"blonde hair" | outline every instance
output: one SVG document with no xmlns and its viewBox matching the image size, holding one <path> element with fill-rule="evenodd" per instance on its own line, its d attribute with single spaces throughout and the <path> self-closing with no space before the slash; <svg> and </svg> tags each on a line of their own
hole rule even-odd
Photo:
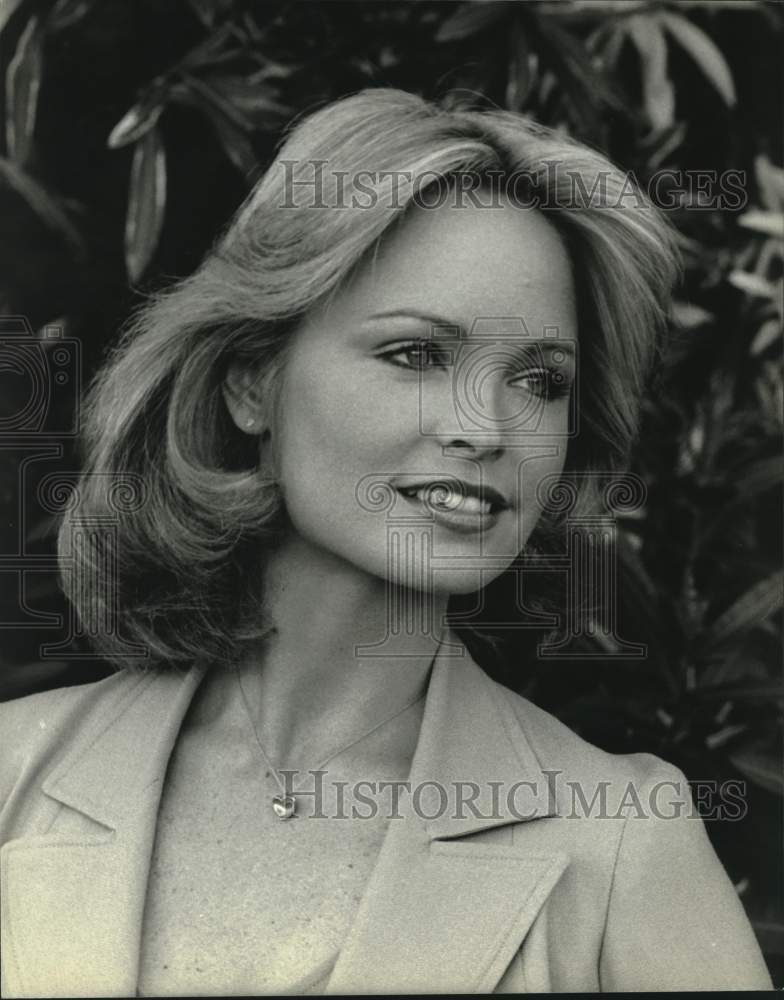
<svg viewBox="0 0 784 1000">
<path fill-rule="evenodd" d="M 445 109 L 407 92 L 374 88 L 337 101 L 294 124 L 271 165 L 196 272 L 151 298 L 135 313 L 93 383 L 85 403 L 84 460 L 76 504 L 63 520 L 59 538 L 63 583 L 85 629 L 106 658 L 124 667 L 128 640 L 149 649 L 148 665 L 187 665 L 201 657 L 224 663 L 233 661 L 242 640 L 263 637 L 271 626 L 251 610 L 265 552 L 279 535 L 284 516 L 278 487 L 257 465 L 257 444 L 230 421 L 220 388 L 230 358 L 254 363 L 273 399 L 289 335 L 307 311 L 336 290 L 429 184 L 464 174 L 481 177 L 524 175 L 571 251 L 579 294 L 581 430 L 569 447 L 569 466 L 592 471 L 622 468 L 636 432 L 640 401 L 678 268 L 670 225 L 639 191 L 602 154 L 519 115 L 498 110 Z M 144 496 L 131 510 L 118 510 L 109 486 L 114 476 L 137 483 Z M 117 528 L 87 545 L 74 541 L 84 520 L 109 514 Z M 356 179 L 365 171 L 380 177 L 375 198 L 358 198 Z M 409 178 L 393 192 L 389 178 Z M 112 620 L 102 631 L 96 622 Z"/>
</svg>

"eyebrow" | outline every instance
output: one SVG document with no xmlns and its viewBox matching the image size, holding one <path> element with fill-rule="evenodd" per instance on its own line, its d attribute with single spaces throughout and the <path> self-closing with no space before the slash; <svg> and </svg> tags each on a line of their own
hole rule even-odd
<svg viewBox="0 0 784 1000">
<path fill-rule="evenodd" d="M 455 327 L 462 331 L 463 329 L 456 321 L 440 315 L 412 310 L 392 310 L 372 314 L 369 319 L 400 318 L 413 318 L 434 325 Z"/>
<path fill-rule="evenodd" d="M 458 339 L 467 339 L 467 333 L 465 327 L 453 319 L 437 314 L 415 310 L 402 309 L 371 313 L 370 320 L 394 318 L 402 318 L 413 319 L 430 326 L 447 327 L 456 331 Z M 535 338 L 525 338 L 527 344 L 528 343 L 544 347 L 557 347 L 564 350 L 574 355 L 575 351 L 572 340 L 561 340 L 556 337 L 549 337 Z M 489 320 L 494 317 L 482 317 Z"/>
</svg>

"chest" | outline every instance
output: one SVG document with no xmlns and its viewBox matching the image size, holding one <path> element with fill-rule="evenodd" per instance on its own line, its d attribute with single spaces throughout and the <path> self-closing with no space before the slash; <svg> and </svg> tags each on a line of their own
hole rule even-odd
<svg viewBox="0 0 784 1000">
<path fill-rule="evenodd" d="M 272 993 L 297 987 L 328 972 L 341 947 L 374 866 L 385 835 L 386 820 L 352 817 L 349 805 L 337 809 L 329 773 L 322 780 L 306 773 L 293 782 L 302 793 L 297 817 L 282 822 L 270 808 L 276 785 L 248 746 L 234 746 L 219 753 L 186 737 L 172 757 L 161 802 L 146 898 L 141 947 L 139 992 L 144 995 Z"/>
</svg>

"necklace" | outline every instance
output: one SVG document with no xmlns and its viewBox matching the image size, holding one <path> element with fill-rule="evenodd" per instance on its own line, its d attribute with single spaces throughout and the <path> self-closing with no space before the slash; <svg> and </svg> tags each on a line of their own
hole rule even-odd
<svg viewBox="0 0 784 1000">
<path fill-rule="evenodd" d="M 241 671 L 238 667 L 236 674 L 239 688 L 244 708 L 248 716 L 259 749 L 265 762 L 270 769 L 280 790 L 280 794 L 273 796 L 271 804 L 275 815 L 282 820 L 286 820 L 296 815 L 297 800 L 295 795 L 288 791 L 285 784 L 281 779 L 278 769 L 272 763 L 262 744 L 241 679 Z M 382 720 L 367 731 L 335 751 L 313 770 L 319 771 L 334 758 L 372 734 L 386 724 L 390 722 L 424 698 L 427 688 L 427 680 L 425 690 L 415 698 L 390 716 Z"/>
</svg>

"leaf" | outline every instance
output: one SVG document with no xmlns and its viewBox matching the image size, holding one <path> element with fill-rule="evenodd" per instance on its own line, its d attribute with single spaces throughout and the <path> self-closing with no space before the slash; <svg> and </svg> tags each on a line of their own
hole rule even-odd
<svg viewBox="0 0 784 1000">
<path fill-rule="evenodd" d="M 763 9 L 767 0 L 678 0 L 679 5 L 684 8 L 688 8 L 736 10 L 747 11 L 751 9 Z"/>
<path fill-rule="evenodd" d="M 188 0 L 189 5 L 197 17 L 204 27 L 211 28 L 214 23 L 215 12 L 213 3 L 209 0 Z"/>
<path fill-rule="evenodd" d="M 716 732 L 709 735 L 705 738 L 705 746 L 710 750 L 714 750 L 724 745 L 740 734 L 748 729 L 748 724 L 744 723 L 724 726 L 723 728 Z"/>
<path fill-rule="evenodd" d="M 284 64 L 256 53 L 256 58 L 262 59 L 263 64 L 246 78 L 247 83 L 256 85 L 270 79 L 286 79 L 298 70 L 302 69 L 302 65 L 294 63 Z M 391 47 L 386 46 L 379 55 L 380 65 L 384 68 L 399 64 L 399 57 Z"/>
<path fill-rule="evenodd" d="M 755 159 L 755 174 L 763 205 L 772 210 L 779 209 L 784 203 L 784 169 L 772 164 L 767 154 L 760 154 Z"/>
<path fill-rule="evenodd" d="M 764 362 L 762 371 L 754 383 L 757 396 L 762 410 L 768 422 L 774 433 L 779 434 L 781 425 L 784 418 L 784 381 L 782 377 L 781 368 L 778 362 Z"/>
<path fill-rule="evenodd" d="M 213 67 L 219 64 L 232 61 L 241 54 L 241 50 L 237 45 L 236 30 L 232 23 L 225 22 L 209 32 L 204 40 L 188 52 L 179 64 L 180 68 L 191 70 L 201 67 Z"/>
<path fill-rule="evenodd" d="M 784 479 L 784 473 L 780 457 L 773 457 L 766 459 L 762 459 L 748 465 L 734 473 L 732 478 L 736 481 L 739 496 L 745 501 L 780 485 Z"/>
<path fill-rule="evenodd" d="M 59 31 L 78 23 L 89 11 L 95 0 L 58 0 L 53 9 L 47 17 L 46 22 L 47 31 Z"/>
<path fill-rule="evenodd" d="M 138 281 L 150 261 L 157 246 L 165 212 L 166 192 L 166 169 L 165 154 L 158 128 L 154 127 L 148 131 L 136 145 L 132 162 L 125 232 L 125 256 L 130 282 Z"/>
<path fill-rule="evenodd" d="M 646 610 L 655 618 L 656 588 L 647 571 L 642 560 L 630 541 L 625 531 L 619 531 L 617 537 L 617 552 L 623 577 L 628 583 L 632 584 L 635 591 L 641 595 L 646 606 Z"/>
<path fill-rule="evenodd" d="M 254 73 L 252 77 L 245 77 L 238 75 L 211 75 L 203 77 L 201 82 L 213 92 L 204 96 L 218 105 L 223 113 L 241 127 L 253 129 L 278 129 L 283 121 L 292 115 L 294 109 L 278 102 L 268 88 L 259 83 L 258 73 Z M 229 107 L 243 118 L 234 118 L 228 111 Z"/>
<path fill-rule="evenodd" d="M 784 955 L 784 924 L 773 920 L 754 920 L 751 924 L 763 954 L 780 956 Z"/>
<path fill-rule="evenodd" d="M 784 593 L 784 572 L 779 571 L 753 586 L 725 611 L 703 632 L 701 640 L 705 648 L 710 649 L 735 638 L 767 617 L 781 606 Z"/>
<path fill-rule="evenodd" d="M 248 179 L 259 167 L 258 159 L 244 130 L 236 126 L 233 121 L 225 117 L 220 108 L 204 98 L 201 92 L 195 91 L 184 84 L 177 84 L 172 89 L 170 95 L 172 100 L 199 109 L 208 119 L 230 162 Z"/>
<path fill-rule="evenodd" d="M 84 244 L 81 236 L 52 196 L 35 180 L 18 166 L 7 159 L 0 157 L 0 180 L 22 197 L 43 223 L 62 234 L 71 248 L 78 257 L 82 257 L 84 253 Z"/>
<path fill-rule="evenodd" d="M 777 284 L 769 281 L 756 274 L 735 269 L 729 274 L 727 280 L 731 285 L 752 296 L 761 296 L 775 301 L 779 298 L 780 290 Z"/>
<path fill-rule="evenodd" d="M 3 29 L 20 6 L 23 0 L 3 0 L 0 3 L 0 33 Z"/>
<path fill-rule="evenodd" d="M 217 18 L 226 12 L 230 7 L 230 0 L 188 0 L 190 6 L 205 28 L 213 28 Z"/>
<path fill-rule="evenodd" d="M 721 684 L 714 686 L 701 687 L 698 692 L 701 699 L 716 699 L 752 702 L 753 701 L 770 702 L 776 699 L 784 699 L 784 690 L 781 683 L 764 682 L 756 683 L 751 682 L 740 686 L 736 684 Z"/>
<path fill-rule="evenodd" d="M 232 122 L 238 127 L 251 132 L 254 127 L 253 121 L 247 117 L 244 111 L 234 105 L 204 79 L 190 74 L 183 74 L 183 83 L 189 89 L 196 99 L 195 103 L 199 104 L 204 108 L 211 107 L 219 111 L 224 118 Z"/>
<path fill-rule="evenodd" d="M 245 11 L 240 16 L 243 27 L 253 46 L 264 41 L 266 37 L 266 31 L 258 25 L 249 11 Z"/>
<path fill-rule="evenodd" d="M 56 536 L 57 530 L 60 524 L 60 519 L 59 515 L 44 515 L 27 530 L 26 541 L 29 544 L 47 539 Z M 32 596 L 29 587 L 27 589 L 28 596 Z M 52 586 L 51 591 L 56 592 L 56 586 Z"/>
<path fill-rule="evenodd" d="M 475 2 L 465 3 L 441 24 L 434 39 L 440 43 L 451 42 L 466 38 L 479 33 L 497 22 L 506 15 L 509 5 L 491 0 L 475 0 Z"/>
<path fill-rule="evenodd" d="M 733 684 L 737 687 L 740 684 L 757 681 L 765 684 L 769 679 L 769 672 L 765 665 L 753 654 L 747 650 L 744 643 L 740 642 L 733 648 L 724 647 L 704 662 L 701 657 L 702 650 L 697 647 L 697 652 L 700 657 L 700 692 L 712 697 L 716 695 L 711 689 Z"/>
<path fill-rule="evenodd" d="M 42 53 L 41 34 L 37 17 L 32 17 L 26 25 L 19 39 L 15 53 L 8 66 L 6 74 L 6 145 L 9 158 L 22 167 L 27 163 L 31 151 L 42 73 Z"/>
<path fill-rule="evenodd" d="M 738 219 L 738 224 L 743 227 L 779 239 L 784 239 L 784 213 L 780 212 L 751 209 L 741 215 Z"/>
<path fill-rule="evenodd" d="M 511 49 L 505 98 L 506 107 L 511 110 L 518 111 L 523 105 L 528 95 L 531 81 L 530 58 L 530 53 L 524 30 L 518 21 L 513 27 L 510 41 Z"/>
<path fill-rule="evenodd" d="M 136 142 L 150 129 L 155 126 L 164 110 L 164 106 L 160 89 L 156 88 L 155 95 L 146 98 L 132 107 L 120 120 L 111 131 L 107 141 L 108 149 L 118 149 L 132 142 Z"/>
<path fill-rule="evenodd" d="M 661 21 L 681 47 L 685 49 L 729 107 L 735 106 L 737 100 L 731 71 L 721 51 L 707 34 L 682 15 L 664 10 L 658 14 Z"/>
<path fill-rule="evenodd" d="M 585 129 L 594 133 L 600 126 L 599 107 L 604 105 L 617 110 L 623 109 L 623 104 L 608 85 L 603 75 L 594 68 L 581 43 L 569 31 L 541 16 L 536 23 L 536 29 L 539 36 L 541 59 L 549 64 L 557 82 L 569 97 L 575 112 L 575 119 Z"/>
<path fill-rule="evenodd" d="M 586 48 L 590 53 L 599 55 L 602 66 L 606 69 L 614 70 L 626 39 L 625 32 L 614 23 L 610 22 L 601 24 L 586 40 Z"/>
<path fill-rule="evenodd" d="M 664 130 L 660 133 L 656 133 L 651 137 L 654 150 L 647 160 L 647 169 L 651 173 L 658 169 L 670 154 L 674 152 L 681 144 L 685 138 L 688 131 L 688 122 L 680 122 L 675 124 L 670 128 Z M 644 148 L 646 144 L 643 139 L 640 145 Z"/>
<path fill-rule="evenodd" d="M 255 172 L 259 166 L 258 159 L 247 136 L 229 120 L 222 117 L 217 110 L 206 111 L 217 136 L 227 156 L 233 165 L 247 178 Z"/>
<path fill-rule="evenodd" d="M 674 124 L 675 102 L 675 92 L 667 71 L 667 45 L 661 26 L 656 18 L 644 15 L 633 15 L 626 23 L 626 31 L 637 49 L 641 61 L 643 98 L 645 110 L 652 127 L 658 132 Z"/>
<path fill-rule="evenodd" d="M 743 775 L 756 784 L 779 795 L 784 794 L 784 776 L 782 772 L 781 761 L 771 753 L 769 754 L 760 749 L 750 748 L 729 755 L 729 760 Z"/>
<path fill-rule="evenodd" d="M 634 11 L 644 9 L 648 6 L 648 0 L 580 0 L 579 5 L 565 3 L 561 0 L 557 0 L 546 7 L 547 16 L 562 16 L 567 18 L 574 17 L 583 18 L 586 14 L 591 16 L 625 14 Z"/>
<path fill-rule="evenodd" d="M 776 342 L 781 340 L 782 332 L 779 320 L 772 318 L 762 324 L 753 339 L 750 348 L 750 352 L 752 356 L 757 356 L 763 353 Z"/>
<path fill-rule="evenodd" d="M 672 312 L 675 323 L 681 328 L 690 329 L 715 321 L 715 315 L 700 307 L 692 303 L 676 300 L 672 302 Z"/>
<path fill-rule="evenodd" d="M 759 255 L 753 269 L 756 274 L 766 278 L 771 271 L 771 264 L 779 268 L 779 261 L 784 261 L 784 241 L 780 238 L 766 238 L 759 248 Z M 778 313 L 781 314 L 784 304 L 780 298 L 778 305 Z"/>
</svg>

